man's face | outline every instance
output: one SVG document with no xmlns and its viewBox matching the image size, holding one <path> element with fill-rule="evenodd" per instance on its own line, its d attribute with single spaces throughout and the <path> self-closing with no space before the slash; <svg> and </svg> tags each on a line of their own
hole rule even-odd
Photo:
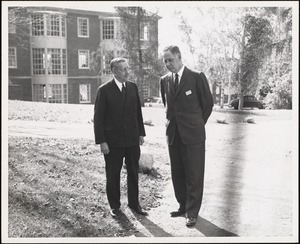
<svg viewBox="0 0 300 244">
<path fill-rule="evenodd" d="M 163 55 L 163 60 L 166 66 L 166 67 L 170 72 L 175 73 L 176 73 L 181 69 L 182 65 L 181 58 L 180 60 L 179 54 L 173 54 L 169 51 L 165 51 Z"/>
<path fill-rule="evenodd" d="M 121 83 L 128 81 L 129 75 L 129 70 L 128 63 L 126 62 L 121 62 L 116 64 L 113 70 L 113 73 L 115 77 L 118 81 L 123 82 Z"/>
</svg>

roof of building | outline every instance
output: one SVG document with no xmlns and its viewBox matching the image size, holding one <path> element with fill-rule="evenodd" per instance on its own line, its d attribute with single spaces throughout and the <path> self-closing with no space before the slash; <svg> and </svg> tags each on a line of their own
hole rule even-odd
<svg viewBox="0 0 300 244">
<path fill-rule="evenodd" d="M 34 11 L 35 12 L 39 11 L 40 12 L 57 12 L 64 13 L 83 14 L 92 15 L 107 18 L 111 17 L 112 18 L 119 17 L 119 16 L 116 10 L 116 12 L 111 12 L 95 11 L 80 9 L 63 8 L 57 7 L 41 6 L 37 7 L 33 6 L 23 6 L 17 7 L 10 7 L 13 8 L 21 8 L 26 9 L 33 12 Z M 161 17 L 154 13 L 146 12 L 151 15 L 147 17 L 150 17 L 160 19 Z"/>
<path fill-rule="evenodd" d="M 53 7 L 42 7 L 44 6 L 38 7 L 31 6 L 25 7 L 27 6 L 23 6 L 18 8 L 21 8 L 26 9 L 30 11 L 49 12 L 49 11 L 54 12 L 72 13 L 77 14 L 83 14 L 105 17 L 116 17 L 118 16 L 116 12 L 109 12 L 95 11 L 76 9 L 67 8 Z M 19 7 L 15 7 L 13 8 L 17 8 Z"/>
</svg>

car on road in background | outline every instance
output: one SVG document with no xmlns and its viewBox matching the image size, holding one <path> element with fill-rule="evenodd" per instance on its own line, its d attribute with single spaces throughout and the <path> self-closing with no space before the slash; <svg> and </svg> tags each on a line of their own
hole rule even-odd
<svg viewBox="0 0 300 244">
<path fill-rule="evenodd" d="M 148 97 L 144 99 L 145 108 L 146 107 L 162 107 L 160 108 L 164 107 L 162 100 L 162 98 L 160 97 Z"/>
<path fill-rule="evenodd" d="M 244 98 L 243 108 L 253 108 L 264 109 L 264 105 L 261 101 L 257 100 L 255 96 L 249 95 L 245 95 Z M 238 109 L 239 103 L 239 99 L 237 98 L 238 99 L 233 99 L 230 104 L 230 106 L 234 108 L 234 109 Z"/>
</svg>

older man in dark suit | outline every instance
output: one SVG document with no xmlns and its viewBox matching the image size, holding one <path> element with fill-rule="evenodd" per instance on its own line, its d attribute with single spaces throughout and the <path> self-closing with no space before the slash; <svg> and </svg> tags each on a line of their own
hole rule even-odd
<svg viewBox="0 0 300 244">
<path fill-rule="evenodd" d="M 207 80 L 204 74 L 189 69 L 183 65 L 181 58 L 181 52 L 177 46 L 169 46 L 164 49 L 163 54 L 163 58 L 167 68 L 170 72 L 161 78 L 160 82 L 162 99 L 166 109 L 167 122 L 166 127 L 166 132 L 170 158 L 172 179 L 175 195 L 179 205 L 179 209 L 171 213 L 171 217 L 176 217 L 186 214 L 186 226 L 190 227 L 195 225 L 202 201 L 204 178 L 205 154 L 205 125 L 212 111 L 213 105 L 213 100 Z"/>
<path fill-rule="evenodd" d="M 140 215 L 147 215 L 147 212 L 141 208 L 138 197 L 139 193 L 138 184 L 138 176 L 140 152 L 140 146 L 144 141 L 145 132 L 138 89 L 135 83 L 128 81 L 129 74 L 128 71 L 128 63 L 126 59 L 122 58 L 116 58 L 111 61 L 110 67 L 114 76 L 113 79 L 102 85 L 98 88 L 94 111 L 94 125 L 95 143 L 100 145 L 101 151 L 104 155 L 106 171 L 106 186 L 108 201 L 111 209 L 110 214 L 115 218 L 120 212 L 120 174 L 123 163 L 123 158 L 125 158 L 127 173 L 128 201 L 128 206 Z"/>
</svg>

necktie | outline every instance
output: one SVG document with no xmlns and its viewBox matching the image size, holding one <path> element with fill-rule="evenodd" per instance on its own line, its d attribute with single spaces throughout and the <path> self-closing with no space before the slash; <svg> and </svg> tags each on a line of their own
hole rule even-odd
<svg viewBox="0 0 300 244">
<path fill-rule="evenodd" d="M 175 77 L 175 90 L 177 90 L 178 84 L 179 80 L 178 82 L 178 75 L 176 72 Z"/>
<path fill-rule="evenodd" d="M 125 99 L 126 96 L 126 89 L 124 83 L 122 83 L 122 94 Z"/>
</svg>

